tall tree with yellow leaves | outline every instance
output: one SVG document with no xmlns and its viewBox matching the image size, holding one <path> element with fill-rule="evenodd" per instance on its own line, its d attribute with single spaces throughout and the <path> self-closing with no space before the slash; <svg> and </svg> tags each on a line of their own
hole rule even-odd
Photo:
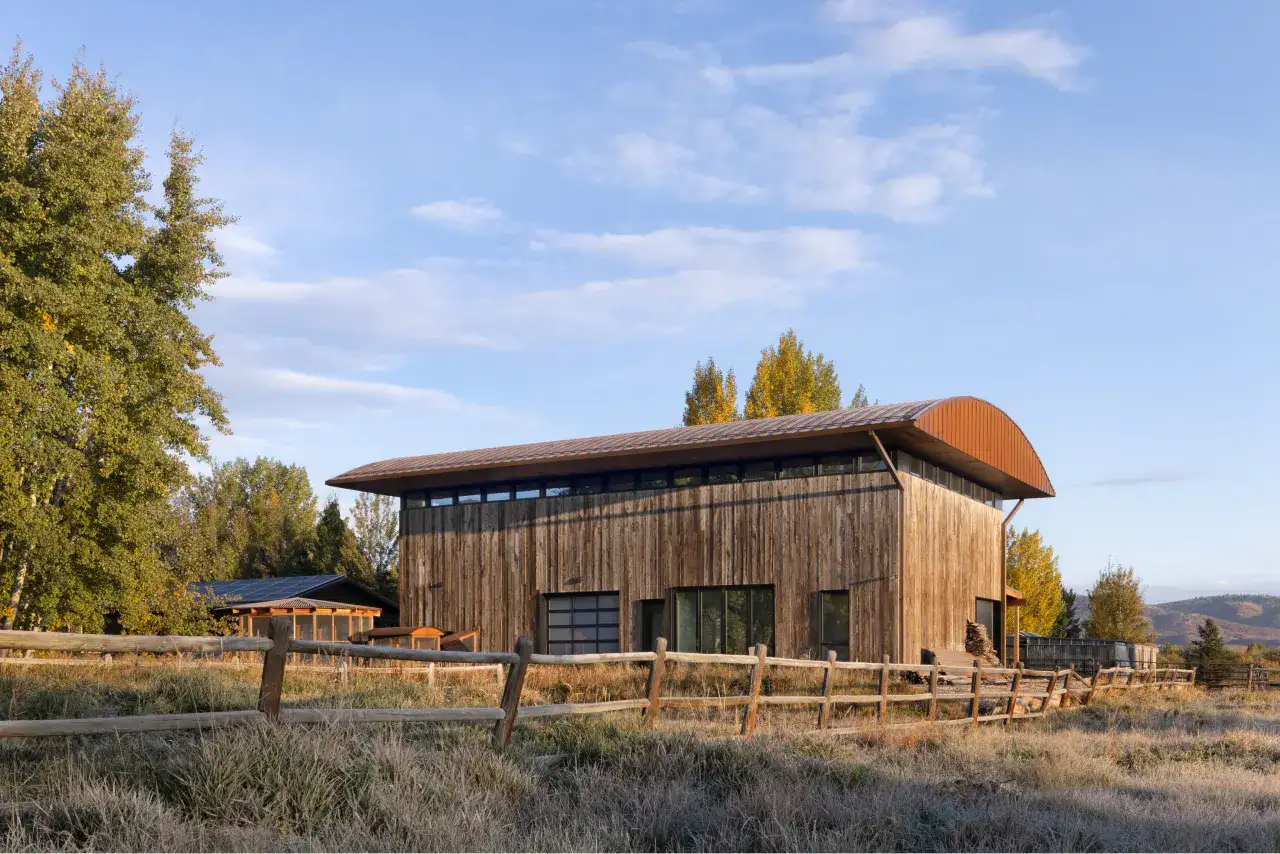
<svg viewBox="0 0 1280 854">
<path fill-rule="evenodd" d="M 778 345 L 763 349 L 746 402 L 745 417 L 749 419 L 835 410 L 841 408 L 841 389 L 834 365 L 821 354 L 807 352 L 793 329 L 789 329 L 779 337 Z"/>
<path fill-rule="evenodd" d="M 712 357 L 704 365 L 700 361 L 695 368 L 693 385 L 685 396 L 685 408 L 682 423 L 687 426 L 734 421 L 741 417 L 737 408 L 737 392 L 736 379 L 732 369 L 726 372 L 720 370 Z"/>
<path fill-rule="evenodd" d="M 1006 555 L 1006 575 L 1008 584 L 1022 593 L 1026 601 L 1021 610 L 1020 619 L 1020 630 L 1043 635 L 1050 635 L 1062 610 L 1062 580 L 1058 559 L 1051 545 L 1047 544 L 1038 530 L 1023 529 L 1021 532 L 1009 530 Z"/>
</svg>

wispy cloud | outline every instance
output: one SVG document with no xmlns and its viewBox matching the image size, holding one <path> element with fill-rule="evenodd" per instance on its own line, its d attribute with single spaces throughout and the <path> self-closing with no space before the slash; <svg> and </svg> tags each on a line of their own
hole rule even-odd
<svg viewBox="0 0 1280 854">
<path fill-rule="evenodd" d="M 1172 469 L 1174 470 L 1157 470 L 1113 475 L 1073 485 L 1077 488 L 1097 488 L 1132 487 L 1179 483 L 1197 480 L 1203 477 L 1203 472 Z"/>
<path fill-rule="evenodd" d="M 229 226 L 222 229 L 217 233 L 216 240 L 219 249 L 225 254 L 237 254 L 264 257 L 275 255 L 277 250 L 266 242 L 237 226 Z"/>
<path fill-rule="evenodd" d="M 471 198 L 460 200 L 444 200 L 421 204 L 411 208 L 411 213 L 419 218 L 465 230 L 477 230 L 497 225 L 503 219 L 502 212 L 488 200 L 481 198 Z"/>
<path fill-rule="evenodd" d="M 442 413 L 478 412 L 485 411 L 500 413 L 497 408 L 480 406 L 465 401 L 453 393 L 437 389 L 416 387 L 393 383 L 336 377 L 299 371 L 285 368 L 267 368 L 259 370 L 259 375 L 268 386 L 287 391 L 308 392 L 326 395 L 362 398 L 398 403 L 413 403 L 433 412 Z"/>
</svg>

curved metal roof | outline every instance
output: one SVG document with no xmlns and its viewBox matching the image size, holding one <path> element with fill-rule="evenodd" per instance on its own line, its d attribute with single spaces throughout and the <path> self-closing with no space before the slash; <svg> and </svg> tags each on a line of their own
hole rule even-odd
<svg viewBox="0 0 1280 854">
<path fill-rule="evenodd" d="M 1002 492 L 1008 497 L 1044 497 L 1054 493 L 1036 453 L 1018 426 L 1003 411 L 977 398 L 959 397 L 881 405 L 762 419 L 756 419 L 390 459 L 364 465 L 327 480 L 327 485 L 391 494 L 429 486 L 536 477 L 552 473 L 581 473 L 723 457 L 732 448 L 743 453 L 743 446 L 761 445 L 749 452 L 756 455 L 769 453 L 769 446 L 786 443 L 789 453 L 803 453 L 808 446 L 830 450 L 843 436 L 880 430 L 889 447 L 901 447 L 963 469 L 967 460 L 987 471 L 986 482 L 1001 481 Z"/>
</svg>

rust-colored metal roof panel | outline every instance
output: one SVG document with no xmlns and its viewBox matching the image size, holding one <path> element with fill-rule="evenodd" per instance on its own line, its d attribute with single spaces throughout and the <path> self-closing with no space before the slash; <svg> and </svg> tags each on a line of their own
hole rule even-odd
<svg viewBox="0 0 1280 854">
<path fill-rule="evenodd" d="M 646 431 L 391 459 L 360 466 L 326 481 L 330 485 L 393 494 L 406 488 L 415 489 L 434 484 L 456 483 L 473 473 L 477 481 L 486 480 L 485 473 L 517 480 L 525 470 L 532 476 L 545 475 L 553 465 L 579 473 L 648 465 L 655 460 L 681 452 L 726 453 L 730 448 L 758 444 L 764 449 L 771 445 L 875 430 L 938 440 L 1032 488 L 1027 497 L 1053 494 L 1047 476 L 1021 430 L 996 407 L 974 398 L 950 398 L 906 403 L 880 405 L 807 414 Z M 1002 442 L 1020 443 L 1020 448 L 1003 448 Z M 1013 469 L 1005 469 L 997 460 L 1006 461 Z"/>
</svg>

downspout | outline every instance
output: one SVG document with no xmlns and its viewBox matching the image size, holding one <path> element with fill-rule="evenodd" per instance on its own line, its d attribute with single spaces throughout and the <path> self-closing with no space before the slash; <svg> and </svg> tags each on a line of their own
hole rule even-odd
<svg viewBox="0 0 1280 854">
<path fill-rule="evenodd" d="M 904 609 L 905 592 L 903 588 L 903 579 L 905 575 L 906 555 L 905 519 L 906 508 L 905 484 L 901 475 L 894 464 L 877 433 L 873 429 L 869 435 L 881 459 L 894 479 L 899 494 L 898 509 L 898 565 L 896 575 L 896 636 L 893 640 L 896 645 L 895 649 L 885 651 L 890 655 L 892 662 L 903 662 L 903 649 L 905 644 Z"/>
<path fill-rule="evenodd" d="M 1007 602 L 1006 589 L 1008 585 L 1007 568 L 1007 533 L 1009 524 L 1025 502 L 1025 498 L 1020 498 L 1014 507 L 1002 520 L 1000 531 L 1000 556 L 1001 563 L 999 575 L 1001 581 L 1000 590 L 1001 616 L 1001 633 L 1007 636 Z M 1001 637 L 998 648 L 1002 664 L 1007 665 L 1007 642 L 1006 637 Z M 1014 644 L 1014 652 L 1015 662 L 1020 656 L 1020 624 L 1016 628 Z M 1018 614 L 1020 619 L 1020 608 Z"/>
</svg>

